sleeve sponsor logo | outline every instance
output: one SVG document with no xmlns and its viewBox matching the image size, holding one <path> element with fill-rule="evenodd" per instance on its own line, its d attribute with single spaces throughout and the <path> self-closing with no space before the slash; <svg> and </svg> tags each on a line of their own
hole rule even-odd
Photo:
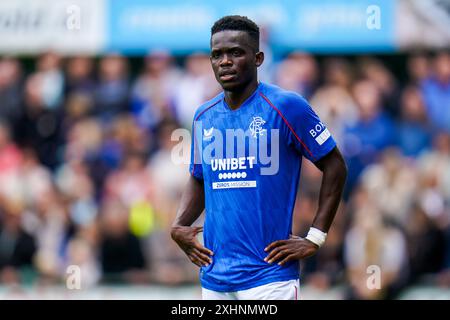
<svg viewBox="0 0 450 320">
<path fill-rule="evenodd" d="M 311 135 L 319 145 L 321 145 L 327 141 L 331 135 L 329 131 L 322 122 L 319 122 L 319 123 L 315 125 L 315 127 L 310 130 L 309 131 L 309 132 Z"/>
<path fill-rule="evenodd" d="M 331 135 L 327 128 L 325 129 L 316 139 L 315 137 L 316 142 L 320 145 L 321 145 L 328 140 L 328 139 Z"/>
</svg>

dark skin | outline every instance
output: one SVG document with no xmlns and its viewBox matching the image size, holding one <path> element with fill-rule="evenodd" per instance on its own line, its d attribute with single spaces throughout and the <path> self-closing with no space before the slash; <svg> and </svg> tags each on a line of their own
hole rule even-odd
<svg viewBox="0 0 450 320">
<path fill-rule="evenodd" d="M 211 36 L 211 62 L 215 77 L 224 90 L 225 100 L 229 107 L 234 110 L 238 109 L 245 100 L 252 95 L 258 86 L 257 73 L 257 68 L 263 63 L 264 55 L 252 41 L 249 35 L 243 31 L 221 31 Z M 198 266 L 208 266 L 212 261 L 213 252 L 201 245 L 197 238 L 198 233 L 202 232 L 204 228 L 191 226 L 198 218 L 204 210 L 204 189 L 203 182 L 191 176 L 183 194 L 177 216 L 172 226 L 171 235 L 173 239 L 187 255 L 192 262 Z M 319 199 L 319 206 L 312 226 L 327 233 L 335 216 L 341 197 L 347 173 L 347 169 L 341 154 L 337 147 L 326 156 L 314 163 L 323 173 Z M 277 262 L 282 265 L 290 261 L 304 259 L 314 255 L 318 249 L 317 245 L 301 237 L 292 236 L 288 239 L 281 239 L 269 244 L 264 250 L 269 254 L 264 260 L 269 263 Z"/>
<path fill-rule="evenodd" d="M 335 216 L 341 197 L 347 174 L 347 168 L 340 152 L 337 147 L 328 154 L 314 164 L 323 174 L 319 197 L 319 203 L 318 210 L 313 221 L 312 226 L 326 233 L 328 233 Z M 290 261 L 304 259 L 309 257 L 315 254 L 319 248 L 317 245 L 302 237 L 291 236 L 290 239 L 274 241 L 265 248 L 265 251 L 269 253 L 265 260 L 269 263 L 273 263 L 277 261 L 280 266 Z"/>
<path fill-rule="evenodd" d="M 257 47 L 247 33 L 242 31 L 223 31 L 215 34 L 211 37 L 211 54 L 210 58 L 213 71 L 217 80 L 224 90 L 225 100 L 230 108 L 234 110 L 238 108 L 256 89 L 258 85 L 257 74 L 257 68 L 264 62 L 264 54 L 258 51 Z"/>
<path fill-rule="evenodd" d="M 204 247 L 197 239 L 197 234 L 203 231 L 203 227 L 193 227 L 191 226 L 198 218 L 204 210 L 204 190 L 203 181 L 190 176 L 189 180 L 186 186 L 182 196 L 177 216 L 172 226 L 171 234 L 172 238 L 186 254 L 192 262 L 198 266 L 206 266 L 212 262 L 211 257 L 214 253 L 212 251 Z"/>
</svg>

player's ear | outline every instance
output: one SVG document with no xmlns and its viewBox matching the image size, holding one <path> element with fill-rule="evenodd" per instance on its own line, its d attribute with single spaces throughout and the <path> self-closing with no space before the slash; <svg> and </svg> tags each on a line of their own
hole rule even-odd
<svg viewBox="0 0 450 320">
<path fill-rule="evenodd" d="M 255 63 L 257 67 L 261 66 L 264 60 L 264 53 L 262 52 L 257 52 L 255 56 Z"/>
</svg>

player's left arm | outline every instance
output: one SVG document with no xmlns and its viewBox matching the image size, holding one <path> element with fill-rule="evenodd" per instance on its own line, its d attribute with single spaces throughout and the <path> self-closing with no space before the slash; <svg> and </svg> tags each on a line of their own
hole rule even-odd
<svg viewBox="0 0 450 320">
<path fill-rule="evenodd" d="M 313 227 L 318 229 L 325 233 L 329 230 L 334 219 L 342 194 L 347 175 L 347 168 L 344 160 L 338 148 L 336 146 L 332 151 L 318 161 L 313 163 L 323 172 L 322 184 L 320 190 L 318 210 L 312 224 Z M 320 247 L 316 244 L 304 238 L 293 236 L 289 239 L 275 241 L 264 249 L 269 253 L 265 260 L 266 262 L 271 263 L 278 261 L 279 264 L 282 265 L 289 261 L 307 258 L 315 254 Z"/>
<path fill-rule="evenodd" d="M 312 226 L 320 230 L 326 234 L 329 230 L 334 219 L 342 194 L 347 175 L 347 168 L 344 160 L 338 148 L 336 146 L 332 151 L 313 164 L 323 172 L 322 184 L 320 190 L 318 210 L 314 219 Z M 319 248 L 319 246 L 304 238 L 293 236 L 289 239 L 275 241 L 264 249 L 269 253 L 265 260 L 269 263 L 279 261 L 280 266 L 289 261 L 307 258 L 315 254 Z"/>
<path fill-rule="evenodd" d="M 326 233 L 328 232 L 334 219 L 337 209 L 339 205 L 347 176 L 347 166 L 337 146 L 330 153 L 314 163 L 317 168 L 322 171 L 323 174 L 319 197 L 318 210 L 313 222 L 312 226 Z"/>
<path fill-rule="evenodd" d="M 323 174 L 319 197 L 318 210 L 313 221 L 312 231 L 306 238 L 294 237 L 278 240 L 268 245 L 264 250 L 269 253 L 265 260 L 270 263 L 277 262 L 281 265 L 289 261 L 306 258 L 316 253 L 319 247 L 323 243 L 334 218 L 339 205 L 347 174 L 347 168 L 344 160 L 331 134 L 307 101 L 298 94 L 284 94 L 283 98 L 277 102 L 280 107 L 279 112 L 286 124 L 284 134 L 289 145 L 294 147 L 297 151 L 312 162 L 321 170 Z"/>
</svg>

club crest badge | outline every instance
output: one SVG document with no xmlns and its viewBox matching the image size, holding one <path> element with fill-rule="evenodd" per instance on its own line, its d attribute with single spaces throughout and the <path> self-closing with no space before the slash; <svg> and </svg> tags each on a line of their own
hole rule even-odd
<svg viewBox="0 0 450 320">
<path fill-rule="evenodd" d="M 252 137 L 256 138 L 259 134 L 259 136 L 263 135 L 266 130 L 266 129 L 262 128 L 266 121 L 265 121 L 259 116 L 255 116 L 257 117 L 253 117 L 253 119 L 249 126 L 249 129 L 251 133 Z"/>
</svg>

